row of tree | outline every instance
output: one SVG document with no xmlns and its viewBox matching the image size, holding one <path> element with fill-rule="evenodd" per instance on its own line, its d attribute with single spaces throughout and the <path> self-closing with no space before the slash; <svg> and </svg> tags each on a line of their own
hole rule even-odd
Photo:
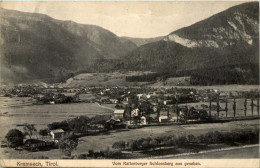
<svg viewBox="0 0 260 168">
<path fill-rule="evenodd" d="M 40 102 L 46 104 L 51 103 L 49 102 L 54 101 L 56 105 L 57 104 L 61 104 L 68 103 L 77 102 L 77 95 L 73 96 L 74 97 L 70 96 L 65 96 L 64 94 L 60 94 L 60 93 L 56 95 L 55 95 L 52 93 L 48 93 L 46 94 L 42 97 L 40 98 L 36 98 L 37 102 Z"/>
<path fill-rule="evenodd" d="M 80 116 L 70 119 L 59 122 L 54 122 L 50 124 L 48 124 L 48 128 L 49 130 L 62 129 L 65 131 L 70 131 L 87 133 L 89 129 L 97 129 L 98 126 L 100 126 L 99 128 L 107 129 L 108 127 L 109 126 L 105 124 L 108 122 L 105 122 L 111 118 L 111 116 L 109 115 L 97 115 L 91 118 L 90 118 L 87 116 Z"/>
<path fill-rule="evenodd" d="M 142 150 L 140 151 L 154 150 L 157 148 L 169 147 L 173 147 L 175 146 L 180 147 L 196 145 L 206 145 L 224 143 L 230 145 L 234 145 L 238 143 L 247 144 L 254 144 L 259 142 L 259 129 L 255 129 L 251 130 L 235 130 L 231 132 L 223 132 L 223 133 L 218 131 L 210 132 L 197 136 L 190 134 L 187 136 L 178 136 L 178 137 L 174 135 L 164 136 L 152 138 L 151 137 L 138 139 L 139 140 L 134 140 L 129 142 L 121 141 L 116 142 L 111 146 L 115 149 L 126 150 L 137 151 Z"/>
</svg>

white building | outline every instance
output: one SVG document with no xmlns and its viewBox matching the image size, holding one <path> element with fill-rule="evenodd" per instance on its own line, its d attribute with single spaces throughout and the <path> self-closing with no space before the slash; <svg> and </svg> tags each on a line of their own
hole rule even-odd
<svg viewBox="0 0 260 168">
<path fill-rule="evenodd" d="M 124 118 L 124 114 L 125 110 L 123 109 L 116 109 L 114 112 L 114 118 L 117 119 L 123 119 Z"/>
<path fill-rule="evenodd" d="M 146 118 L 147 117 L 143 116 L 141 118 L 141 124 L 146 125 L 147 123 Z"/>
<path fill-rule="evenodd" d="M 140 109 L 136 108 L 134 109 L 133 109 L 131 113 L 131 117 L 133 117 L 138 116 L 139 112 L 139 110 Z"/>
<path fill-rule="evenodd" d="M 58 129 L 54 130 L 50 130 L 50 135 L 51 135 L 53 140 L 59 140 L 60 139 L 63 134 L 64 136 L 64 132 L 65 133 L 63 129 Z"/>
</svg>

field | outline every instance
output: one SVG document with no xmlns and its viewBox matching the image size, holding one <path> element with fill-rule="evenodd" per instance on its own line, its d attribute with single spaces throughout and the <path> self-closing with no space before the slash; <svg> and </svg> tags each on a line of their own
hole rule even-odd
<svg viewBox="0 0 260 168">
<path fill-rule="evenodd" d="M 112 86 L 138 86 L 143 85 L 148 83 L 146 82 L 128 82 L 125 80 L 126 76 L 139 75 L 147 74 L 152 72 L 146 72 L 132 71 L 134 72 L 120 73 L 122 72 L 103 73 L 83 73 L 76 76 L 68 79 L 66 82 L 67 83 L 62 84 L 63 86 L 76 87 L 84 86 L 87 87 L 93 87 Z"/>
<path fill-rule="evenodd" d="M 31 98 L 20 98 L 16 97 L 14 98 L 0 97 L 1 106 L 0 107 L 0 115 L 1 113 L 0 122 L 1 131 L 0 135 L 1 140 L 11 128 L 15 128 L 22 129 L 22 127 L 17 127 L 16 125 L 25 123 L 34 124 L 38 130 L 47 126 L 47 124 L 58 121 L 66 120 L 67 119 L 82 115 L 86 115 L 90 117 L 97 115 L 109 114 L 113 114 L 113 110 L 106 108 L 101 107 L 95 103 L 77 103 L 71 104 L 39 105 L 32 105 L 32 102 L 27 100 Z"/>
<path fill-rule="evenodd" d="M 139 71 L 131 71 L 125 73 L 121 72 L 101 73 L 83 73 L 76 76 L 68 79 L 65 83 L 61 84 L 61 86 L 68 87 L 94 87 L 115 86 L 139 86 L 146 85 L 151 87 L 158 88 L 162 87 L 167 88 L 175 87 L 180 88 L 185 88 L 206 89 L 218 89 L 222 91 L 248 91 L 256 89 L 260 89 L 260 85 L 224 85 L 202 86 L 193 86 L 189 85 L 189 83 L 190 77 L 183 77 L 169 78 L 163 82 L 161 81 L 151 82 L 153 83 L 147 82 L 128 82 L 125 80 L 126 76 L 131 76 L 142 75 L 151 73 L 153 72 L 147 71 L 143 72 Z M 178 85 L 184 85 L 182 86 L 176 86 Z"/>
</svg>

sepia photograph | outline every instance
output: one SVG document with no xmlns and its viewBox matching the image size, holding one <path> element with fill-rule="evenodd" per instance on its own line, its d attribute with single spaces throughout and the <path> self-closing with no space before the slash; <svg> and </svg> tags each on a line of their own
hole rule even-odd
<svg viewBox="0 0 260 168">
<path fill-rule="evenodd" d="M 0 6 L 0 150 L 1 167 L 209 167 L 259 167 L 259 132 L 260 128 L 259 107 L 260 94 L 259 53 L 259 1 L 111 1 L 105 2 L 79 1 L 1 1 Z"/>
</svg>

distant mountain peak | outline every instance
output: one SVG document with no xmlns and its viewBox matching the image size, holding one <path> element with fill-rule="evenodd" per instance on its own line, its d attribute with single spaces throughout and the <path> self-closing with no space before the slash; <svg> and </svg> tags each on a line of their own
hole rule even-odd
<svg viewBox="0 0 260 168">
<path fill-rule="evenodd" d="M 190 48 L 203 47 L 216 48 L 220 48 L 235 45 L 235 41 L 242 40 L 248 45 L 253 45 L 254 40 L 258 39 L 258 24 L 259 24 L 257 15 L 258 13 L 258 3 L 251 2 L 232 7 L 218 14 L 212 16 L 199 22 L 187 27 L 183 28 L 171 33 L 162 40 L 167 41 L 175 42 L 186 47 Z"/>
</svg>

